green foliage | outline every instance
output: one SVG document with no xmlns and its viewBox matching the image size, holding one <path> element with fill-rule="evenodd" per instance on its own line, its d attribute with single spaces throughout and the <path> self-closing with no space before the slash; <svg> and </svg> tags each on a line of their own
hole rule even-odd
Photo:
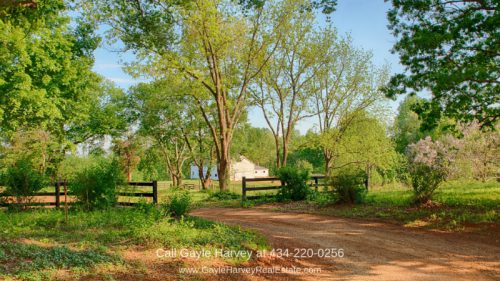
<svg viewBox="0 0 500 281">
<path fill-rule="evenodd" d="M 315 146 L 313 138 L 317 138 L 317 135 L 309 132 L 304 136 L 297 136 L 292 139 L 292 149 L 289 155 L 288 160 L 288 164 L 292 166 L 297 166 L 299 161 L 306 161 L 310 163 L 313 167 L 312 172 L 317 173 L 324 173 L 325 165 L 325 161 L 322 149 Z"/>
<path fill-rule="evenodd" d="M 431 101 L 423 104 L 418 111 L 422 114 L 429 127 L 435 126 L 442 115 L 468 121 L 475 119 L 488 126 L 493 126 L 500 113 L 500 107 L 496 106 L 500 89 L 498 81 L 498 49 L 500 36 L 498 27 L 499 15 L 498 11 L 499 5 L 497 0 L 473 1 L 436 1 L 392 0 L 392 9 L 388 13 L 389 27 L 397 40 L 393 51 L 400 53 L 400 61 L 405 67 L 405 72 L 393 76 L 386 91 L 388 96 L 393 97 L 399 94 L 428 90 L 433 96 Z"/>
<path fill-rule="evenodd" d="M 214 192 L 210 194 L 209 199 L 218 200 L 231 200 L 238 199 L 242 196 L 241 195 L 228 191 L 217 191 L 219 192 Z"/>
<path fill-rule="evenodd" d="M 7 168 L 2 177 L 2 182 L 6 187 L 6 193 L 17 197 L 17 202 L 22 202 L 30 198 L 22 198 L 33 196 L 37 192 L 48 185 L 49 181 L 45 174 L 34 168 L 30 160 L 26 159 L 19 159 L 15 164 Z"/>
<path fill-rule="evenodd" d="M 38 4 L 36 9 L 16 5 L 0 11 L 0 85 L 0 126 L 3 134 L 9 134 L 22 127 L 41 128 L 62 136 L 70 125 L 81 122 L 89 117 L 89 108 L 95 100 L 95 89 L 101 79 L 92 70 L 93 59 L 92 52 L 98 46 L 99 38 L 93 34 L 93 30 L 89 26 L 85 27 L 75 24 L 73 28 L 67 15 L 67 7 L 64 0 L 47 0 Z"/>
<path fill-rule="evenodd" d="M 366 174 L 364 171 L 357 169 L 344 169 L 335 175 L 331 177 L 330 182 L 333 188 L 333 192 L 335 199 L 338 203 L 345 203 L 349 204 L 356 203 L 363 203 L 364 200 L 367 193 L 366 187 L 364 185 L 366 178 Z"/>
<path fill-rule="evenodd" d="M 165 203 L 162 203 L 162 209 L 166 215 L 170 215 L 177 218 L 180 218 L 184 216 L 189 212 L 191 204 L 191 198 L 189 192 L 185 191 L 177 191 L 170 195 L 170 196 Z"/>
<path fill-rule="evenodd" d="M 244 156 L 256 164 L 266 167 L 272 167 L 275 163 L 275 148 L 273 135 L 269 129 L 252 127 L 248 122 L 246 122 L 239 125 L 235 130 L 233 139 L 233 143 L 231 146 L 231 155 L 236 156 L 240 155 Z"/>
<path fill-rule="evenodd" d="M 69 184 L 70 192 L 74 194 L 83 208 L 87 210 L 98 208 L 105 208 L 113 206 L 116 201 L 116 188 L 125 183 L 119 162 L 115 159 L 101 159 L 90 167 L 78 172 Z"/>
<path fill-rule="evenodd" d="M 300 159 L 295 162 L 293 166 L 294 167 L 298 170 L 307 171 L 309 175 L 310 174 L 314 171 L 314 168 L 312 164 L 306 160 L 304 160 Z"/>
<path fill-rule="evenodd" d="M 45 247 L 32 244 L 25 244 L 17 242 L 0 242 L 0 253 L 4 253 L 0 257 L 0 273 L 3 273 L 22 276 L 27 276 L 30 272 L 51 269 L 68 269 L 76 267 L 83 268 L 91 267 L 101 263 L 121 263 L 121 259 L 117 256 L 108 254 L 101 250 L 97 249 L 87 249 L 79 251 L 73 250 L 65 246 Z M 10 264 L 14 266 L 6 266 Z"/>
<path fill-rule="evenodd" d="M 349 125 L 344 130 L 342 134 L 341 139 L 329 145 L 330 149 L 336 156 L 334 165 L 335 169 L 349 168 L 355 170 L 362 170 L 367 173 L 369 182 L 378 175 L 388 177 L 389 173 L 396 168 L 398 157 L 392 141 L 386 134 L 386 127 L 376 118 L 372 117 L 365 112 L 358 112 L 351 117 L 352 119 Z"/>
<path fill-rule="evenodd" d="M 316 205 L 320 207 L 323 207 L 332 203 L 336 201 L 336 198 L 334 193 L 326 191 L 321 191 L 311 190 L 310 194 L 308 194 L 307 199 L 308 202 L 311 202 Z"/>
<path fill-rule="evenodd" d="M 0 151 L 1 155 L 0 160 L 0 169 L 14 165 L 18 160 L 29 161 L 34 168 L 49 176 L 53 176 L 57 171 L 59 165 L 62 159 L 62 155 L 60 153 L 60 145 L 54 135 L 44 130 L 35 129 L 33 130 L 20 130 L 13 133 L 4 146 L 0 146 Z"/>
<path fill-rule="evenodd" d="M 309 175 L 308 171 L 301 171 L 292 167 L 287 166 L 287 167 L 280 168 L 277 172 L 278 177 L 285 185 L 280 188 L 277 194 L 277 198 L 279 201 L 294 200 L 292 201 L 305 200 L 310 191 L 310 188 L 307 184 L 307 180 L 309 179 Z"/>
<path fill-rule="evenodd" d="M 0 244 L 0 278 L 11 279 L 57 280 L 60 276 L 52 276 L 60 269 L 64 270 L 64 278 L 84 279 L 95 272 L 96 266 L 118 265 L 127 261 L 108 252 L 121 252 L 124 246 L 135 246 L 153 248 L 176 248 L 203 249 L 210 251 L 217 249 L 238 250 L 259 250 L 267 248 L 267 243 L 264 237 L 255 232 L 195 218 L 186 218 L 178 220 L 166 220 L 157 208 L 148 208 L 148 210 L 132 208 L 109 208 L 106 212 L 100 211 L 83 212 L 79 210 L 70 210 L 68 223 L 65 223 L 64 212 L 53 209 L 42 209 L 19 213 L 8 213 L 0 210 L 0 232 L 2 238 Z M 134 263 L 126 263 L 127 270 L 143 270 L 141 266 Z M 32 245 L 20 241 L 34 241 Z M 103 280 L 101 276 L 90 279 Z M 37 246 L 41 242 L 44 246 Z"/>
</svg>

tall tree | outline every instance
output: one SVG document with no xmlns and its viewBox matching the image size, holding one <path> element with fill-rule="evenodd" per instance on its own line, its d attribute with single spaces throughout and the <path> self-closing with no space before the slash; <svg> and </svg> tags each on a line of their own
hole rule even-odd
<svg viewBox="0 0 500 281">
<path fill-rule="evenodd" d="M 95 95 L 93 93 L 100 79 L 91 69 L 93 64 L 92 52 L 97 46 L 99 39 L 93 33 L 91 26 L 79 22 L 72 28 L 69 23 L 69 17 L 63 14 L 68 10 L 63 0 L 46 0 L 37 2 L 35 7 L 27 8 L 20 5 L 9 6 L 0 8 L 0 71 L 0 124 L 1 133 L 7 135 L 22 127 L 40 128 L 51 132 L 60 138 L 64 138 L 64 131 L 67 125 L 80 121 L 88 117 L 89 109 Z"/>
<path fill-rule="evenodd" d="M 330 42 L 326 41 L 324 48 L 328 48 L 328 62 L 319 76 L 315 80 L 318 89 L 314 95 L 314 101 L 318 119 L 320 137 L 319 145 L 323 150 L 325 161 L 325 172 L 329 174 L 334 164 L 335 154 L 331 147 L 340 142 L 345 132 L 359 114 L 357 113 L 371 109 L 384 97 L 380 89 L 385 84 L 388 74 L 387 67 L 376 67 L 372 61 L 372 54 L 354 47 L 350 38 L 338 39 L 333 29 L 326 28 L 324 38 L 330 38 Z"/>
<path fill-rule="evenodd" d="M 198 175 L 203 189 L 208 189 L 211 185 L 212 169 L 214 166 L 214 146 L 212 137 L 209 129 L 195 104 L 188 102 L 186 121 L 185 127 L 181 128 L 184 139 L 187 146 L 192 163 L 198 168 Z"/>
<path fill-rule="evenodd" d="M 139 67 L 137 72 L 160 78 L 171 76 L 179 76 L 199 86 L 200 90 L 189 94 L 197 97 L 196 101 L 214 140 L 220 189 L 227 189 L 229 178 L 230 150 L 234 129 L 240 118 L 245 111 L 249 85 L 267 63 L 281 37 L 283 24 L 305 7 L 296 7 L 294 0 L 270 1 L 249 7 L 235 1 L 223 0 L 206 1 L 202 0 L 165 2 L 159 1 L 140 0 L 136 1 L 97 1 L 100 17 L 113 27 L 110 32 L 122 40 L 128 49 L 132 49 L 147 67 Z"/>
<path fill-rule="evenodd" d="M 58 156 L 50 158 L 55 166 L 74 145 L 85 141 L 92 137 L 106 135 L 116 125 L 108 122 L 115 113 L 107 101 L 110 96 L 116 96 L 117 92 L 92 70 L 94 61 L 93 54 L 101 39 L 95 35 L 93 26 L 77 19 L 72 22 L 68 15 L 69 7 L 64 0 L 40 0 L 38 1 L 9 1 L 0 6 L 0 93 L 0 135 L 6 139 L 13 138 L 16 133 L 35 133 L 42 131 L 49 135 L 59 146 L 52 153 Z M 107 118 L 97 112 L 106 111 Z M 57 172 L 56 166 L 51 172 Z"/>
<path fill-rule="evenodd" d="M 297 123 L 306 118 L 314 116 L 311 111 L 310 103 L 314 88 L 314 79 L 321 68 L 325 58 L 324 47 L 320 43 L 321 39 L 315 28 L 315 17 L 314 10 L 300 14 L 286 24 L 284 34 L 268 64 L 264 67 L 252 90 L 254 103 L 261 109 L 267 124 L 274 136 L 276 160 L 276 167 L 286 166 L 289 152 L 289 144 Z"/>
<path fill-rule="evenodd" d="M 150 137 L 154 141 L 154 145 L 160 152 L 165 162 L 166 167 L 171 175 L 174 187 L 182 184 L 183 174 L 182 170 L 184 163 L 189 158 L 188 149 L 183 134 L 183 130 L 189 121 L 186 109 L 187 101 L 176 96 L 182 95 L 180 85 L 173 79 L 169 80 L 161 80 L 150 83 L 142 83 L 132 88 L 130 92 L 131 103 L 131 107 L 139 128 L 138 133 L 146 137 Z"/>
<path fill-rule="evenodd" d="M 498 0 L 458 0 L 454 1 L 440 0 L 392 0 L 393 7 L 388 13 L 389 27 L 397 40 L 392 51 L 399 53 L 401 63 L 406 67 L 405 71 L 392 77 L 386 92 L 389 97 L 414 91 L 430 91 L 433 99 L 428 103 L 423 103 L 419 111 L 425 115 L 424 121 L 430 126 L 436 125 L 442 115 L 465 121 L 478 120 L 482 125 L 493 126 L 500 116 L 499 98 L 500 88 L 499 74 L 500 64 L 500 30 L 497 25 L 500 20 L 500 9 Z"/>
</svg>

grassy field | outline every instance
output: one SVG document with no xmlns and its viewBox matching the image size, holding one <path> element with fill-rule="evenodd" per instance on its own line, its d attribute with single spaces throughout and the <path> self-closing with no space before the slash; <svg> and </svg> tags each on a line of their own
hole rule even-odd
<svg viewBox="0 0 500 281">
<path fill-rule="evenodd" d="M 417 227 L 456 230 L 478 229 L 500 223 L 500 183 L 493 181 L 484 183 L 473 181 L 451 181 L 445 183 L 437 189 L 433 200 L 434 204 L 430 206 L 415 206 L 411 204 L 412 189 L 399 184 L 373 188 L 368 192 L 364 204 L 354 205 L 333 205 L 319 206 L 313 202 L 306 202 L 283 204 L 276 207 L 277 210 L 286 211 L 301 211 L 356 218 L 380 219 L 397 223 L 410 227 Z"/>
<path fill-rule="evenodd" d="M 53 209 L 42 209 L 17 213 L 0 211 L 0 280 L 53 280 L 57 279 L 72 280 L 85 277 L 94 280 L 120 280 L 120 274 L 147 272 L 150 265 L 154 264 L 154 249 L 161 248 L 166 249 L 177 248 L 214 250 L 218 249 L 241 250 L 246 249 L 255 250 L 267 247 L 265 239 L 256 233 L 195 218 L 175 220 L 164 217 L 156 209 L 150 208 L 137 209 L 125 208 L 114 208 L 103 211 L 85 212 L 71 211 L 67 224 L 63 212 Z M 184 260 L 172 259 L 169 270 L 176 275 L 176 268 L 184 264 Z M 237 259 L 222 262 L 239 263 Z M 130 253 L 138 259 L 130 259 Z M 153 262 L 142 260 L 149 257 Z"/>
</svg>

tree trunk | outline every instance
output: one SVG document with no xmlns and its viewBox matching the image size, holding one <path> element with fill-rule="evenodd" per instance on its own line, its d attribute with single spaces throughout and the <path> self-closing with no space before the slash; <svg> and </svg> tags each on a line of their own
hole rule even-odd
<svg viewBox="0 0 500 281">
<path fill-rule="evenodd" d="M 227 158 L 226 157 L 228 156 L 222 156 L 220 160 L 217 168 L 218 172 L 219 187 L 221 191 L 226 191 L 228 190 L 229 178 L 229 162 Z"/>
<path fill-rule="evenodd" d="M 325 163 L 325 175 L 330 176 L 331 176 L 331 174 L 333 166 L 333 157 L 331 151 L 327 149 L 324 149 L 323 151 Z"/>
<path fill-rule="evenodd" d="M 287 164 L 288 152 L 288 141 L 285 141 L 283 144 L 283 154 L 282 163 L 281 163 L 284 168 Z"/>
<path fill-rule="evenodd" d="M 130 167 L 128 167 L 127 170 L 127 178 L 128 182 L 131 182 L 132 180 L 132 173 Z"/>
<path fill-rule="evenodd" d="M 277 136 L 275 136 L 275 141 L 276 157 L 276 167 L 277 169 L 281 168 L 281 161 L 280 148 L 279 137 Z"/>
<path fill-rule="evenodd" d="M 176 175 L 176 179 L 178 186 L 181 186 L 182 184 L 182 179 L 183 181 L 182 177 L 182 173 L 177 173 Z"/>
</svg>

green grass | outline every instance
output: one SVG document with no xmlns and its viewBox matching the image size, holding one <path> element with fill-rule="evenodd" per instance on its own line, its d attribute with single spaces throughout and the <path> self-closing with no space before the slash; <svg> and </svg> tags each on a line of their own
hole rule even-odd
<svg viewBox="0 0 500 281">
<path fill-rule="evenodd" d="M 372 188 L 368 192 L 364 204 L 354 205 L 329 205 L 325 207 L 318 206 L 315 202 L 307 202 L 286 204 L 276 209 L 283 211 L 301 211 L 347 217 L 356 218 L 379 219 L 402 224 L 409 227 L 420 227 L 434 229 L 459 230 L 474 229 L 480 230 L 492 224 L 500 224 L 500 183 L 493 181 L 484 183 L 475 181 L 451 181 L 443 184 L 436 191 L 433 198 L 434 206 L 412 206 L 412 189 L 399 184 L 395 184 Z"/>
<path fill-rule="evenodd" d="M 116 208 L 103 211 L 83 212 L 72 210 L 69 214 L 69 222 L 65 223 L 64 212 L 53 209 L 42 209 L 16 213 L 0 211 L 0 280 L 15 278 L 23 280 L 52 280 L 58 270 L 67 270 L 85 275 L 93 272 L 95 267 L 110 264 L 114 266 L 131 266 L 119 256 L 120 251 L 131 247 L 138 247 L 147 249 L 166 248 L 186 248 L 213 251 L 217 249 L 242 250 L 259 250 L 267 247 L 267 242 L 262 236 L 254 232 L 192 217 L 188 217 L 178 220 L 163 217 L 158 210 L 150 207 L 148 212 L 129 208 Z M 231 260 L 227 262 L 239 262 Z"/>
</svg>

